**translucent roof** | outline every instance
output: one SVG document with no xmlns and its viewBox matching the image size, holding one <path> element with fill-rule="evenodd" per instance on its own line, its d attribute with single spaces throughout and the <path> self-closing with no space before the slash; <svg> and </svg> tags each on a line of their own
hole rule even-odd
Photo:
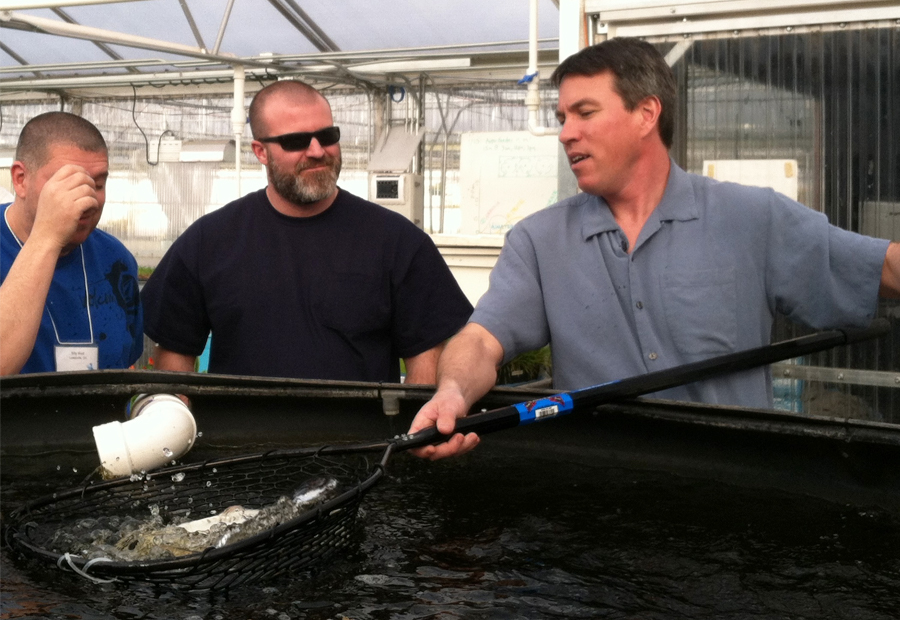
<svg viewBox="0 0 900 620">
<path fill-rule="evenodd" d="M 15 78 L 35 79 L 71 75 L 89 76 L 166 70 L 191 71 L 215 65 L 227 66 L 229 59 L 245 59 L 251 65 L 273 53 L 276 58 L 302 56 L 305 63 L 318 56 L 333 65 L 382 59 L 378 54 L 362 54 L 367 51 L 409 50 L 416 58 L 450 50 L 526 50 L 529 33 L 529 3 L 525 1 L 444 0 L 149 0 L 11 0 L 0 2 L 2 82 Z M 539 39 L 556 39 L 559 29 L 559 12 L 555 0 L 539 0 Z M 387 59 L 405 57 L 396 53 L 380 55 Z"/>
</svg>

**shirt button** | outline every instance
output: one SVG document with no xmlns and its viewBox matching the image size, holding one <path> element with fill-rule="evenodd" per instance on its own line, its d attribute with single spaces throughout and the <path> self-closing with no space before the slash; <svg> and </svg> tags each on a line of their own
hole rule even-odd
<svg viewBox="0 0 900 620">
<path fill-rule="evenodd" d="M 657 353 L 653 352 L 652 352 L 648 354 L 648 358 L 651 360 L 656 360 L 658 357 Z"/>
<path fill-rule="evenodd" d="M 643 307 L 643 305 L 641 301 L 639 301 L 636 303 L 636 307 L 639 309 L 642 309 Z"/>
</svg>

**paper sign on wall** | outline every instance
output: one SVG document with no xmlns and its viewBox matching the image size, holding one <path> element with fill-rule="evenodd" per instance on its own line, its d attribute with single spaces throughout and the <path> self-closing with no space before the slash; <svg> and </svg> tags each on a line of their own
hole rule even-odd
<svg viewBox="0 0 900 620">
<path fill-rule="evenodd" d="M 556 202 L 557 192 L 558 138 L 554 136 L 535 136 L 528 131 L 518 132 L 471 132 L 462 134 L 460 160 L 461 207 L 460 234 L 502 234 L 527 215 Z"/>
<path fill-rule="evenodd" d="M 742 160 L 703 160 L 703 175 L 722 181 L 728 181 L 750 186 L 767 187 L 785 195 L 794 200 L 798 200 L 798 173 L 797 160 L 789 159 L 746 159 Z"/>
</svg>

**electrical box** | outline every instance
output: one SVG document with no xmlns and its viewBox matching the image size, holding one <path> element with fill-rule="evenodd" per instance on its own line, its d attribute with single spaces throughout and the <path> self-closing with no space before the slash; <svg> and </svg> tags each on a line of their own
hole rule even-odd
<svg viewBox="0 0 900 620">
<path fill-rule="evenodd" d="M 424 131 L 413 133 L 405 131 L 400 127 L 395 127 L 388 130 L 378 143 L 372 153 L 368 165 L 369 179 L 368 196 L 369 200 L 401 214 L 411 221 L 419 228 L 424 228 L 424 187 L 423 176 L 410 171 L 415 170 L 414 160 L 424 137 Z"/>
<path fill-rule="evenodd" d="M 158 144 L 158 154 L 157 163 L 166 163 L 179 162 L 182 148 L 182 141 L 174 137 L 166 135 L 161 137 Z"/>
<path fill-rule="evenodd" d="M 424 221 L 424 189 L 422 176 L 410 173 L 369 173 L 369 200 L 401 214 L 422 229 Z"/>
</svg>

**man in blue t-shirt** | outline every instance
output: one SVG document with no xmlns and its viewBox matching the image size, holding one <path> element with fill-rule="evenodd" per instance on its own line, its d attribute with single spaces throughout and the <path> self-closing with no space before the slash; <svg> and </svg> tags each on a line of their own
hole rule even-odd
<svg viewBox="0 0 900 620">
<path fill-rule="evenodd" d="M 78 116 L 62 112 L 48 112 L 32 119 L 22 128 L 11 173 L 15 201 L 1 206 L 0 247 L 0 374 L 128 368 L 140 357 L 143 349 L 142 313 L 139 299 L 136 260 L 118 240 L 96 228 L 103 210 L 108 169 L 107 143 L 93 124 Z"/>
<path fill-rule="evenodd" d="M 824 216 L 771 190 L 718 182 L 682 171 L 669 157 L 674 131 L 676 88 L 674 77 L 663 56 L 649 43 L 631 38 L 615 38 L 585 49 L 563 61 L 550 78 L 559 89 L 557 117 L 562 127 L 559 138 L 582 193 L 525 218 L 510 231 L 485 293 L 464 330 L 448 343 L 439 361 L 437 391 L 412 422 L 410 433 L 435 424 L 443 434 L 452 434 L 455 424 L 494 383 L 499 365 L 518 353 L 553 343 L 554 386 L 571 391 L 769 344 L 774 312 L 816 329 L 866 326 L 875 315 L 878 296 L 900 297 L 900 244 L 862 236 L 830 225 Z M 675 400 L 755 407 L 771 406 L 771 376 L 762 368 L 701 381 L 655 394 Z M 477 435 L 456 433 L 448 442 L 415 451 L 420 457 L 439 458 L 471 450 L 478 442 Z"/>
</svg>

